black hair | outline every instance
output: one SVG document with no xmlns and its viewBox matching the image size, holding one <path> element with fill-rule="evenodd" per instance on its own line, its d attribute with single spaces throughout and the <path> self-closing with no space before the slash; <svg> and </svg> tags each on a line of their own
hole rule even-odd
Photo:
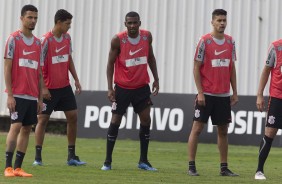
<svg viewBox="0 0 282 184">
<path fill-rule="evenodd" d="M 30 4 L 23 6 L 21 10 L 21 16 L 24 16 L 28 10 L 29 11 L 38 12 L 38 9 L 33 5 Z"/>
<path fill-rule="evenodd" d="M 215 16 L 222 15 L 226 16 L 227 15 L 227 11 L 226 11 L 223 9 L 215 9 L 212 13 L 212 18 L 213 20 Z"/>
<path fill-rule="evenodd" d="M 125 17 L 125 22 L 126 20 L 126 18 L 129 17 L 138 17 L 139 21 L 140 19 L 140 17 L 138 13 L 133 11 L 129 12 L 128 12 Z"/>
<path fill-rule="evenodd" d="M 72 19 L 73 18 L 72 14 L 71 14 L 67 11 L 63 9 L 59 9 L 56 13 L 54 19 L 55 25 L 59 20 L 63 22 L 69 19 Z"/>
</svg>

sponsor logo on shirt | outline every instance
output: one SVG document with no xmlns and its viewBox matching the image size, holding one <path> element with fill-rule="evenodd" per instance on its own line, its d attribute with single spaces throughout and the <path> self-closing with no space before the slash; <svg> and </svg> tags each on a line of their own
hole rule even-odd
<svg viewBox="0 0 282 184">
<path fill-rule="evenodd" d="M 143 49 L 144 48 L 141 48 L 137 50 L 132 52 L 131 49 L 129 53 L 130 56 L 134 55 Z"/>
<path fill-rule="evenodd" d="M 28 55 L 33 53 L 37 51 L 32 51 L 26 52 L 24 49 L 23 51 L 23 55 Z"/>
</svg>

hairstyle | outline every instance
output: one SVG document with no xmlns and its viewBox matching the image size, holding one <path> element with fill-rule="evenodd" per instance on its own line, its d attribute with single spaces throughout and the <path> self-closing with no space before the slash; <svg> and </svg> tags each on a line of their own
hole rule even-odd
<svg viewBox="0 0 282 184">
<path fill-rule="evenodd" d="M 21 10 L 21 16 L 24 16 L 28 10 L 29 11 L 38 12 L 38 9 L 33 5 L 30 4 L 23 6 Z"/>
<path fill-rule="evenodd" d="M 72 19 L 73 18 L 72 14 L 71 14 L 67 11 L 63 9 L 59 9 L 56 13 L 54 19 L 55 25 L 59 20 L 63 22 L 69 19 Z"/>
<path fill-rule="evenodd" d="M 129 17 L 138 17 L 139 21 L 140 19 L 140 17 L 138 13 L 133 11 L 129 12 L 128 12 L 125 17 L 125 22 L 126 20 L 126 18 Z"/>
<path fill-rule="evenodd" d="M 217 16 L 222 15 L 226 16 L 227 15 L 227 11 L 226 11 L 223 9 L 215 9 L 212 13 L 212 19 L 214 19 L 216 15 Z"/>
</svg>

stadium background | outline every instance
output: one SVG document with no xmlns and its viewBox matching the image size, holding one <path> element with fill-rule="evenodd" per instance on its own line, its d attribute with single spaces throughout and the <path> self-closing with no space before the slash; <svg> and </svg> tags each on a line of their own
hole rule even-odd
<svg viewBox="0 0 282 184">
<path fill-rule="evenodd" d="M 216 8 L 223 8 L 228 11 L 228 24 L 225 33 L 232 35 L 236 42 L 237 60 L 236 64 L 237 70 L 238 95 L 251 96 L 256 95 L 260 74 L 264 65 L 268 46 L 272 41 L 280 38 L 282 25 L 279 16 L 279 12 L 282 8 L 282 2 L 278 0 L 196 0 L 85 0 L 50 0 L 46 1 L 40 0 L 0 0 L 1 5 L 0 10 L 0 55 L 3 56 L 5 41 L 9 34 L 20 28 L 20 10 L 24 4 L 34 4 L 39 10 L 39 18 L 34 34 L 39 37 L 52 28 L 54 24 L 53 18 L 56 11 L 62 8 L 67 10 L 74 15 L 72 26 L 69 32 L 72 37 L 73 47 L 73 57 L 77 71 L 83 90 L 92 91 L 107 91 L 106 73 L 105 74 L 110 41 L 114 34 L 125 29 L 123 22 L 125 14 L 130 11 L 137 11 L 140 15 L 142 23 L 141 28 L 150 30 L 153 36 L 153 47 L 157 61 L 160 80 L 160 93 L 181 94 L 192 94 L 196 93 L 192 71 L 194 50 L 198 40 L 201 35 L 211 31 L 211 13 Z M 8 116 L 6 105 L 6 96 L 4 92 L 5 86 L 3 78 L 3 63 L 0 67 L 1 79 L 0 92 L 0 116 Z M 52 118 L 59 119 L 65 118 L 62 113 L 53 113 Z M 265 90 L 265 96 L 269 92 Z"/>
</svg>

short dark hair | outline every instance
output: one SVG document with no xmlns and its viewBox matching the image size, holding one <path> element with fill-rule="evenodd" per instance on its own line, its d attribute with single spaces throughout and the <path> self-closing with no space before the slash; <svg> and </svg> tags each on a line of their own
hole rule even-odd
<svg viewBox="0 0 282 184">
<path fill-rule="evenodd" d="M 54 19 L 55 25 L 59 20 L 63 22 L 69 19 L 72 19 L 73 18 L 72 14 L 71 14 L 67 11 L 63 9 L 59 9 L 56 13 Z"/>
<path fill-rule="evenodd" d="M 140 19 L 140 17 L 138 13 L 133 11 L 129 12 L 128 12 L 125 17 L 125 22 L 126 20 L 126 18 L 129 17 L 138 17 L 139 21 Z"/>
<path fill-rule="evenodd" d="M 227 15 L 227 11 L 226 11 L 223 9 L 215 9 L 212 13 L 212 18 L 213 20 L 215 16 L 222 15 L 226 16 Z"/>
<path fill-rule="evenodd" d="M 38 9 L 33 5 L 30 4 L 23 6 L 21 10 L 21 16 L 24 16 L 28 10 L 29 11 L 38 12 Z"/>
</svg>

